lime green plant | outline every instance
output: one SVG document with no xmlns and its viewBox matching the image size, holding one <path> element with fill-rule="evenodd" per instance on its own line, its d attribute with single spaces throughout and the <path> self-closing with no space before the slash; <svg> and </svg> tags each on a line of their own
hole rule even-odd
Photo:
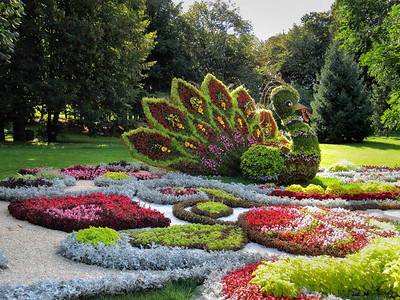
<svg viewBox="0 0 400 300">
<path fill-rule="evenodd" d="M 199 190 L 201 190 L 211 195 L 211 198 L 215 197 L 219 198 L 223 198 L 228 199 L 234 201 L 242 201 L 242 199 L 235 196 L 222 190 L 213 189 L 207 188 L 199 188 Z"/>
<path fill-rule="evenodd" d="M 326 194 L 341 195 L 346 193 L 346 189 L 342 186 L 338 184 L 332 184 L 327 187 L 325 191 Z"/>
<path fill-rule="evenodd" d="M 220 202 L 217 202 L 210 201 L 206 202 L 202 202 L 197 204 L 197 207 L 201 210 L 206 211 L 210 213 L 220 213 L 220 212 L 228 210 L 229 208 L 228 206 Z"/>
<path fill-rule="evenodd" d="M 109 172 L 102 175 L 103 178 L 108 178 L 116 180 L 120 180 L 129 179 L 130 177 L 130 176 L 124 173 L 116 172 Z"/>
<path fill-rule="evenodd" d="M 372 240 L 370 244 L 357 253 L 349 255 L 345 258 L 335 258 L 328 256 L 319 256 L 314 258 L 298 257 L 286 257 L 274 262 L 269 261 L 259 266 L 253 274 L 255 277 L 250 281 L 260 286 L 262 291 L 268 295 L 272 294 L 277 297 L 294 297 L 299 296 L 301 288 L 305 287 L 311 291 L 317 291 L 326 295 L 331 294 L 341 297 L 384 294 L 394 297 L 400 297 L 400 237 L 396 236 L 392 238 L 377 238 Z"/>
<path fill-rule="evenodd" d="M 297 184 L 293 184 L 291 185 L 286 188 L 285 187 L 285 191 L 296 192 L 304 192 L 304 188 L 300 185 Z"/>
<path fill-rule="evenodd" d="M 132 239 L 131 240 L 132 246 L 138 247 L 142 246 L 147 247 L 151 246 L 153 243 L 161 245 L 175 247 L 175 246 L 219 251 L 224 250 L 237 250 L 243 248 L 247 241 L 245 234 L 241 228 L 231 225 L 213 225 L 192 224 L 188 225 L 177 225 L 165 228 L 147 229 L 135 231 L 126 231 Z"/>
<path fill-rule="evenodd" d="M 85 244 L 92 244 L 95 246 L 99 245 L 99 243 L 102 243 L 107 246 L 110 245 L 115 244 L 117 239 L 120 239 L 120 233 L 113 229 L 106 227 L 105 228 L 101 227 L 94 227 L 90 226 L 90 227 L 86 229 L 82 229 L 77 232 L 75 232 L 76 234 L 76 240 Z"/>
<path fill-rule="evenodd" d="M 309 184 L 305 189 L 304 187 L 304 192 L 308 194 L 314 193 L 323 194 L 325 193 L 325 191 L 322 186 L 313 184 Z"/>
</svg>

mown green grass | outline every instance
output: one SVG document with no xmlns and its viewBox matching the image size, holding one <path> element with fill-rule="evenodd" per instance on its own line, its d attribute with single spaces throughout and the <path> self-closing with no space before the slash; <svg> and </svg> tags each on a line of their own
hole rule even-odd
<svg viewBox="0 0 400 300">
<path fill-rule="evenodd" d="M 400 167 L 400 136 L 398 133 L 396 136 L 387 138 L 385 137 L 370 137 L 366 139 L 361 143 L 356 143 L 344 145 L 324 144 L 320 144 L 322 153 L 321 162 L 321 166 L 329 166 L 343 159 L 350 161 L 358 165 L 372 165 L 376 166 L 381 165 L 386 165 L 390 167 Z"/>
<path fill-rule="evenodd" d="M 110 162 L 123 160 L 130 161 L 135 161 L 119 138 L 113 137 L 101 137 L 91 138 L 87 136 L 79 134 L 68 134 L 60 138 L 60 142 L 48 144 L 39 142 L 28 143 L 18 143 L 6 142 L 0 143 L 0 179 L 15 175 L 16 171 L 22 168 L 30 168 L 43 166 L 57 168 L 61 168 L 79 164 L 88 165 L 96 165 L 102 162 Z"/>
</svg>

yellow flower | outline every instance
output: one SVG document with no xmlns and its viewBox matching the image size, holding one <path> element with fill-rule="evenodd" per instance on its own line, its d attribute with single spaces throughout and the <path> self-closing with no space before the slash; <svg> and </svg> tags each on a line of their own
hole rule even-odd
<svg viewBox="0 0 400 300">
<path fill-rule="evenodd" d="M 198 110 L 199 113 L 203 114 L 203 109 L 200 107 Z"/>
<path fill-rule="evenodd" d="M 224 125 L 224 121 L 223 121 L 222 117 L 217 117 L 217 118 L 221 125 Z"/>
<path fill-rule="evenodd" d="M 238 122 L 239 123 L 242 128 L 243 126 L 243 124 L 241 119 L 239 117 Z"/>
<path fill-rule="evenodd" d="M 185 142 L 185 147 L 189 147 L 190 145 L 190 143 L 189 142 Z"/>
<path fill-rule="evenodd" d="M 260 137 L 261 133 L 259 129 L 257 129 L 256 132 L 257 133 L 257 137 Z"/>
<path fill-rule="evenodd" d="M 226 104 L 223 102 L 221 105 L 221 107 L 225 109 L 226 108 Z"/>
<path fill-rule="evenodd" d="M 161 148 L 162 152 L 167 152 L 168 151 L 169 152 L 167 147 L 164 146 Z"/>
</svg>

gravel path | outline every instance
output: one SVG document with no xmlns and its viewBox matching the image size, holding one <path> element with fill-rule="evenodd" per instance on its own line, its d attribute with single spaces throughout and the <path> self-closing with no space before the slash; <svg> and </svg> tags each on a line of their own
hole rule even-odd
<svg viewBox="0 0 400 300">
<path fill-rule="evenodd" d="M 18 220 L 11 216 L 8 211 L 8 202 L 0 201 L 0 250 L 9 262 L 9 268 L 0 272 L 0 286 L 10 283 L 16 284 L 17 283 L 32 284 L 35 280 L 56 279 L 63 279 L 67 280 L 74 279 L 78 277 L 82 279 L 100 279 L 110 275 L 118 277 L 123 274 L 133 273 L 136 271 L 117 271 L 70 261 L 60 256 L 56 252 L 61 243 L 69 233 L 59 231 L 50 229 L 28 223 L 30 222 Z M 245 247 L 244 251 L 257 252 L 262 252 L 267 255 L 276 254 L 274 255 L 285 254 L 275 249 L 266 248 L 258 244 L 250 243 Z M 160 205 L 149 205 L 163 213 L 172 220 L 171 225 L 188 223 L 177 219 L 172 214 L 172 206 Z M 92 181 L 78 181 L 74 187 L 69 187 L 65 190 L 74 190 L 93 189 L 97 188 Z M 382 214 L 389 218 L 400 221 L 400 210 L 392 211 L 370 210 L 366 212 L 372 212 Z M 237 219 L 237 214 L 242 211 L 237 211 L 235 214 Z"/>
<path fill-rule="evenodd" d="M 8 209 L 9 202 L 0 201 L 0 250 L 9 262 L 9 268 L 0 273 L 0 286 L 9 283 L 19 283 L 32 284 L 35 280 L 52 279 L 73 279 L 77 277 L 84 279 L 99 279 L 108 275 L 120 275 L 129 271 L 124 272 L 73 262 L 60 256 L 56 252 L 61 243 L 69 233 L 50 229 L 34 225 L 26 221 L 17 220 L 9 214 Z M 79 189 L 94 188 L 93 182 L 83 181 L 74 186 L 67 189 Z"/>
</svg>

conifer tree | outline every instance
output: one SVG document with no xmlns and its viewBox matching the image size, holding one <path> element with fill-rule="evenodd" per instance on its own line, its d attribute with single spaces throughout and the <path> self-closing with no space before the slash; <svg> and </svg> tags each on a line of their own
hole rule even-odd
<svg viewBox="0 0 400 300">
<path fill-rule="evenodd" d="M 345 53 L 340 47 L 340 42 L 335 39 L 327 50 L 325 63 L 318 77 L 319 84 L 317 85 L 315 90 L 314 99 L 311 104 L 314 114 L 312 127 L 317 133 L 320 142 L 335 143 L 345 143 L 357 141 L 361 141 L 371 133 L 371 128 L 370 124 L 371 112 L 369 96 L 365 91 L 363 81 L 360 77 L 361 71 L 358 65 L 354 60 L 353 56 Z"/>
</svg>

